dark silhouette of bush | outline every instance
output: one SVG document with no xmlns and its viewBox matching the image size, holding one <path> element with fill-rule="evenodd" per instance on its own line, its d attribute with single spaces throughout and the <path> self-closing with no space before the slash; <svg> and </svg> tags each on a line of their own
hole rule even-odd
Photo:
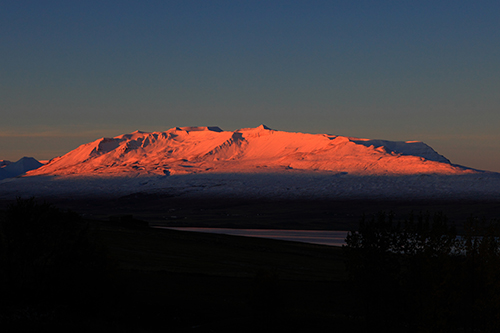
<svg viewBox="0 0 500 333">
<path fill-rule="evenodd" d="M 360 224 L 358 231 L 351 232 L 347 235 L 345 248 L 346 264 L 356 305 L 358 318 L 362 319 L 370 330 L 380 328 L 386 331 L 427 332 L 453 332 L 458 331 L 473 332 L 491 332 L 500 330 L 500 252 L 498 223 L 481 221 L 471 218 L 465 227 L 465 234 L 457 237 L 454 227 L 448 225 L 446 217 L 440 213 L 434 215 L 426 214 L 412 215 L 403 222 L 395 222 L 391 214 L 380 213 L 368 221 L 364 219 Z"/>
<path fill-rule="evenodd" d="M 88 308 L 97 299 L 105 277 L 106 267 L 106 259 L 103 252 L 96 243 L 95 236 L 90 226 L 75 213 L 61 211 L 47 203 L 39 204 L 32 198 L 30 199 L 19 199 L 0 216 L 0 318 L 6 321 L 27 320 L 31 317 L 53 317 L 54 313 L 62 309 L 72 308 L 76 310 Z"/>
</svg>

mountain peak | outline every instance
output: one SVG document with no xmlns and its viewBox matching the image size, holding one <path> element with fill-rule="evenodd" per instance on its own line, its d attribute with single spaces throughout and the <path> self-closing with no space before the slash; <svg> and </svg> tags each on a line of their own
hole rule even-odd
<svg viewBox="0 0 500 333">
<path fill-rule="evenodd" d="M 268 131 L 272 131 L 272 129 L 267 126 L 263 124 L 262 124 L 257 127 L 253 128 L 244 128 L 234 131 L 237 132 L 257 132 Z"/>
<path fill-rule="evenodd" d="M 3 165 L 0 169 L 0 179 L 10 178 L 12 177 L 16 177 L 25 173 L 28 171 L 36 169 L 44 165 L 32 157 L 23 157 L 14 163 L 10 162 Z"/>
</svg>

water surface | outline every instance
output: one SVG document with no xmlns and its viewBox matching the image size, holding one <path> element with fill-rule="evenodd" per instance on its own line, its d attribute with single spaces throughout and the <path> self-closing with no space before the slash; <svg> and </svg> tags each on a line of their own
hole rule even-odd
<svg viewBox="0 0 500 333">
<path fill-rule="evenodd" d="M 185 231 L 190 231 L 210 233 L 233 235 L 240 236 L 264 238 L 283 240 L 325 245 L 334 246 L 340 246 L 344 245 L 347 231 L 314 230 L 288 230 L 266 229 L 241 229 L 219 228 L 179 227 L 157 227 L 162 228 Z"/>
</svg>

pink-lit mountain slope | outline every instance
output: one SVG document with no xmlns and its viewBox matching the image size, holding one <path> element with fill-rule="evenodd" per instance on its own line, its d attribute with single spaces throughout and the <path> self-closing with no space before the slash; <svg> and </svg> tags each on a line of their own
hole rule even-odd
<svg viewBox="0 0 500 333">
<path fill-rule="evenodd" d="M 247 128 L 234 131 L 224 131 L 217 127 L 195 127 L 173 128 L 164 132 L 147 133 L 138 131 L 112 138 L 103 138 L 81 146 L 63 156 L 55 158 L 45 165 L 27 175 L 115 175 L 119 176 L 184 174 L 206 172 L 269 172 L 318 171 L 341 172 L 358 175 L 404 175 L 425 173 L 450 174 L 473 173 L 474 170 L 454 165 L 427 145 L 418 141 L 399 142 L 353 138 L 332 135 L 295 133 L 272 130 L 263 125 L 256 128 Z"/>
</svg>

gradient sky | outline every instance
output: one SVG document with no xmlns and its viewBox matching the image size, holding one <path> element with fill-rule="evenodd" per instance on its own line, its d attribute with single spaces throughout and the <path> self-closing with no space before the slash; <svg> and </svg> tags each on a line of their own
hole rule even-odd
<svg viewBox="0 0 500 333">
<path fill-rule="evenodd" d="M 424 141 L 456 164 L 500 172 L 500 1 L 403 1 L 271 1 L 189 1 L 125 1 L 34 1 L 0 1 L 0 159 L 16 160 L 23 156 L 49 159 L 104 136 L 110 137 L 136 130 L 163 131 L 176 126 L 218 126 L 226 130 L 257 126 L 263 123 L 276 130 L 332 134 L 379 139 Z"/>
</svg>

